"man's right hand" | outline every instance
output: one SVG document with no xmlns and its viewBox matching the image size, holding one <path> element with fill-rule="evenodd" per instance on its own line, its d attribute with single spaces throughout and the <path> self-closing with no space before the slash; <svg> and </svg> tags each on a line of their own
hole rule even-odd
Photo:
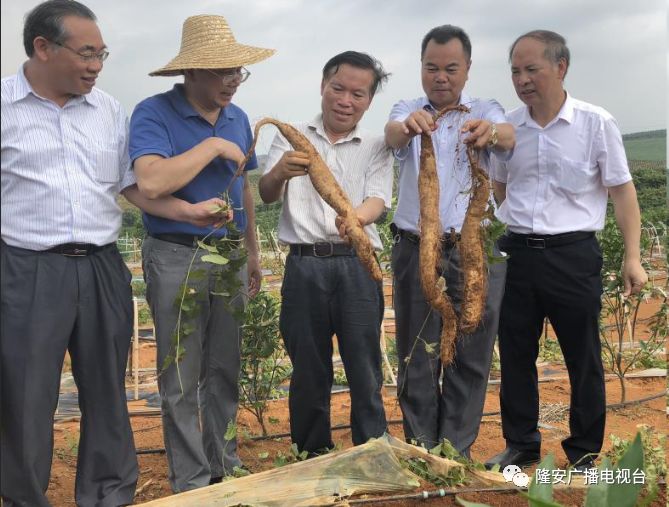
<svg viewBox="0 0 669 507">
<path fill-rule="evenodd" d="M 219 154 L 221 158 L 235 162 L 238 167 L 241 164 L 245 157 L 245 154 L 241 150 L 239 146 L 235 143 L 221 138 L 216 138 L 220 141 Z"/>
<path fill-rule="evenodd" d="M 307 175 L 310 161 L 306 153 L 297 151 L 286 151 L 272 169 L 271 173 L 273 177 L 282 182 L 284 182 L 295 177 L 303 176 Z"/>
<path fill-rule="evenodd" d="M 436 129 L 436 124 L 431 113 L 421 109 L 411 113 L 402 123 L 404 130 L 404 134 L 412 137 L 423 133 L 423 132 L 430 133 Z"/>
<path fill-rule="evenodd" d="M 185 221 L 199 227 L 213 226 L 217 229 L 233 219 L 233 210 L 225 201 L 219 198 L 212 198 L 198 203 L 189 204 L 186 211 Z"/>
</svg>

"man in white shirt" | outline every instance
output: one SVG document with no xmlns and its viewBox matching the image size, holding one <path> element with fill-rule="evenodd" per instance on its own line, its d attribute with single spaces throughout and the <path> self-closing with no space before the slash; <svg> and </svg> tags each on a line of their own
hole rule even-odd
<svg viewBox="0 0 669 507">
<path fill-rule="evenodd" d="M 124 376 L 132 329 L 131 276 L 115 245 L 123 215 L 116 201 L 117 194 L 135 183 L 127 152 L 127 118 L 118 101 L 94 86 L 108 53 L 92 11 L 76 1 L 50 0 L 35 7 L 27 16 L 24 27 L 24 44 L 28 59 L 13 76 L 2 79 L 2 298 L 0 350 L 1 391 L 0 456 L 0 490 L 5 506 L 49 506 L 45 493 L 49 482 L 53 444 L 53 417 L 58 401 L 60 375 L 66 349 L 70 355 L 74 378 L 78 388 L 81 416 L 75 502 L 81 506 L 114 506 L 132 504 L 138 473 L 136 454 L 126 406 Z"/>
<path fill-rule="evenodd" d="M 420 164 L 421 132 L 431 132 L 435 150 L 439 183 L 439 212 L 443 233 L 440 273 L 446 281 L 448 295 L 459 313 L 462 296 L 462 273 L 458 250 L 450 232 L 460 233 L 469 201 L 472 185 L 465 143 L 472 143 L 480 152 L 480 165 L 487 170 L 491 154 L 503 155 L 515 145 L 513 129 L 505 120 L 503 108 L 496 101 L 472 98 L 463 93 L 471 62 L 471 41 L 460 27 L 446 25 L 433 28 L 423 39 L 421 51 L 421 78 L 426 97 L 401 101 L 393 107 L 386 129 L 386 141 L 393 148 L 400 163 L 399 200 L 392 227 L 396 238 L 392 259 L 399 368 L 398 395 L 404 419 L 404 431 L 406 439 L 432 447 L 445 438 L 466 457 L 470 457 L 470 447 L 477 437 L 483 408 L 504 282 L 505 266 L 503 262 L 487 266 L 489 274 L 485 313 L 481 323 L 473 333 L 457 337 L 454 363 L 444 368 L 439 358 L 439 338 L 442 324 L 441 317 L 427 304 L 418 276 L 420 239 L 418 180 Z M 465 105 L 471 112 L 450 111 L 435 125 L 433 115 L 447 106 Z"/>
<path fill-rule="evenodd" d="M 619 130 L 613 117 L 604 109 L 572 98 L 562 87 L 569 64 L 569 52 L 564 38 L 555 32 L 536 30 L 519 37 L 510 48 L 512 79 L 517 95 L 526 104 L 506 115 L 516 129 L 517 144 L 511 159 L 495 166 L 496 193 L 501 203 L 497 216 L 508 225 L 508 233 L 500 242 L 500 247 L 510 254 L 499 328 L 502 379 L 500 397 L 506 450 L 487 461 L 486 466 L 527 465 L 540 460 L 541 436 L 537 428 L 539 404 L 536 363 L 543 320 L 548 316 L 555 331 L 565 358 L 572 390 L 570 409 L 570 436 L 561 443 L 569 461 L 580 471 L 593 466 L 592 458 L 601 450 L 605 423 L 605 398 L 599 327 L 602 256 L 594 233 L 604 227 L 608 194 L 612 197 L 617 222 L 624 236 L 625 254 L 623 273 L 626 295 L 638 292 L 648 278 L 640 262 L 640 213 Z"/>
<path fill-rule="evenodd" d="M 352 440 L 356 445 L 383 434 L 387 426 L 381 393 L 382 383 L 380 333 L 384 305 L 381 284 L 374 281 L 361 263 L 351 246 L 343 242 L 346 232 L 338 226 L 337 214 L 317 193 L 307 174 L 309 162 L 304 153 L 294 151 L 281 135 L 277 135 L 269 152 L 266 171 L 259 183 L 260 196 L 266 204 L 283 198 L 279 227 L 279 241 L 290 245 L 282 288 L 280 329 L 293 366 L 289 398 L 291 437 L 301 451 L 306 451 L 312 456 L 334 447 L 330 430 L 330 394 L 333 378 L 333 334 L 337 335 L 338 346 L 350 387 Z M 351 202 L 375 249 L 381 249 L 381 241 L 373 223 L 391 203 L 392 179 L 392 154 L 381 137 L 361 131 L 358 124 L 387 75 L 378 61 L 363 53 L 347 51 L 330 59 L 323 68 L 321 113 L 311 122 L 296 126 L 314 146 Z"/>
</svg>

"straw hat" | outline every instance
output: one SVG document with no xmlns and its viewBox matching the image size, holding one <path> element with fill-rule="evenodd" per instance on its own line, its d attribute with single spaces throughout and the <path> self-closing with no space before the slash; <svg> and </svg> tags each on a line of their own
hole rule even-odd
<svg viewBox="0 0 669 507">
<path fill-rule="evenodd" d="M 227 22 L 224 17 L 215 15 L 198 15 L 187 18 L 183 25 L 180 53 L 165 66 L 150 73 L 149 76 L 171 76 L 183 74 L 185 69 L 211 69 L 234 68 L 259 62 L 275 54 L 275 49 L 267 49 L 244 45 L 237 42 Z"/>
</svg>

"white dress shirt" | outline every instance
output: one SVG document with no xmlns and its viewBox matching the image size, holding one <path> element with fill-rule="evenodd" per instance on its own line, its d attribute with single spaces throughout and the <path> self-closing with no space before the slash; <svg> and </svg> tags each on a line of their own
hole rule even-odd
<svg viewBox="0 0 669 507">
<path fill-rule="evenodd" d="M 484 119 L 493 123 L 501 123 L 506 122 L 502 106 L 497 101 L 472 98 L 462 93 L 459 104 L 467 106 L 470 110 L 469 114 L 451 110 L 438 121 L 438 129 L 432 133 L 440 187 L 439 204 L 440 221 L 444 232 L 450 232 L 451 228 L 460 233 L 469 202 L 472 183 L 466 148 L 462 141 L 469 134 L 460 132 L 463 122 L 472 119 Z M 398 204 L 393 220 L 397 227 L 419 235 L 419 217 L 420 211 L 418 185 L 418 178 L 420 163 L 421 137 L 416 135 L 407 147 L 396 151 L 395 155 L 400 163 Z M 394 105 L 390 114 L 390 120 L 403 122 L 412 112 L 423 109 L 436 113 L 426 96 L 412 100 L 403 100 Z M 480 151 L 479 165 L 487 172 L 490 158 L 488 149 Z"/>
<path fill-rule="evenodd" d="M 334 143 L 330 142 L 323 127 L 321 114 L 309 123 L 293 125 L 312 143 L 355 208 L 368 198 L 375 197 L 382 199 L 386 207 L 390 209 L 392 196 L 393 160 L 392 151 L 385 144 L 383 136 L 374 136 L 362 131 L 357 127 L 347 136 Z M 317 193 L 307 174 L 303 177 L 295 177 L 286 182 L 283 197 L 283 204 L 279 220 L 278 231 L 279 241 L 288 244 L 310 244 L 324 241 L 338 243 L 342 241 L 335 225 L 336 213 Z M 276 134 L 269 152 L 265 172 L 267 174 L 280 159 L 284 152 L 294 150 L 281 134 Z M 364 227 L 375 249 L 379 250 L 383 247 L 374 223 Z"/>
<path fill-rule="evenodd" d="M 113 97 L 95 88 L 87 95 L 72 98 L 61 108 L 53 102 L 36 95 L 20 67 L 18 74 L 1 79 L 1 102 L 2 106 L 1 129 L 2 138 L 1 157 L 2 239 L 10 245 L 33 250 L 44 250 L 59 244 L 75 242 L 103 245 L 116 241 L 120 229 L 122 213 L 116 199 L 119 191 L 135 182 L 128 155 L 127 136 L 127 118 L 121 106 Z"/>
<path fill-rule="evenodd" d="M 607 187 L 621 185 L 631 180 L 621 135 L 614 118 L 604 109 L 568 96 L 557 116 L 543 128 L 532 119 L 526 105 L 507 114 L 508 120 L 516 128 L 516 145 L 512 155 L 507 162 L 496 161 L 493 168 L 493 179 L 506 184 L 506 198 L 495 214 L 512 231 L 518 233 L 553 234 L 575 231 L 597 231 L 604 227 L 608 195 Z"/>
</svg>

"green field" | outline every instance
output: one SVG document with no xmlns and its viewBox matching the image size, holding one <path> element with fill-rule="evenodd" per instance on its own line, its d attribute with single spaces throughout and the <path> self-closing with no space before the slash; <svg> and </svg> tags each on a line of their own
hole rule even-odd
<svg viewBox="0 0 669 507">
<path fill-rule="evenodd" d="M 656 161 L 660 162 L 664 161 L 666 166 L 666 149 L 667 147 L 666 130 L 654 130 L 656 131 L 643 132 L 624 135 L 623 140 L 628 160 L 637 160 Z"/>
</svg>

